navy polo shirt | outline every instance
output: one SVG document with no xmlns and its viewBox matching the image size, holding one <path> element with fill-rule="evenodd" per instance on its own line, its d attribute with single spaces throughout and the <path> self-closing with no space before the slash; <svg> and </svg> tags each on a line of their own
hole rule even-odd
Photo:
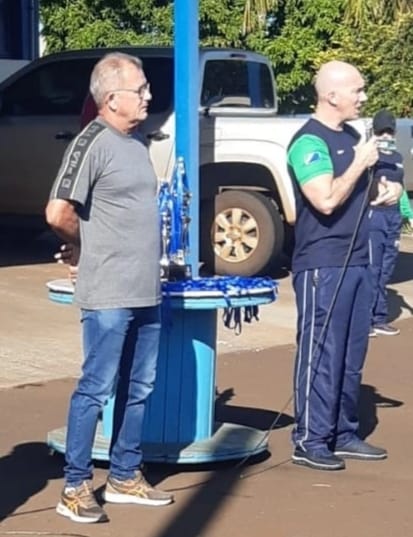
<svg viewBox="0 0 413 537">
<path fill-rule="evenodd" d="M 365 197 L 368 181 L 367 170 L 357 182 L 348 199 L 330 215 L 324 215 L 311 205 L 302 192 L 300 186 L 326 173 L 330 173 L 335 177 L 342 176 L 354 159 L 354 147 L 359 142 L 360 134 L 349 125 L 344 124 L 342 130 L 338 131 L 329 128 L 312 117 L 294 136 L 288 148 L 288 169 L 293 182 L 296 201 L 295 245 L 292 263 L 293 272 L 323 267 L 340 267 L 344 264 L 360 212 L 363 214 L 355 242 L 349 260 L 349 265 L 367 265 L 369 261 L 368 254 L 368 239 L 369 233 Z"/>
</svg>

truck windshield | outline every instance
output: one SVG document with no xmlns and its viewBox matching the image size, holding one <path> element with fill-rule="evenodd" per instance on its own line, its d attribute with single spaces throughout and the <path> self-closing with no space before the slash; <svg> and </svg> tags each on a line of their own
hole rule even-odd
<svg viewBox="0 0 413 537">
<path fill-rule="evenodd" d="M 226 59 L 220 60 L 210 60 L 206 61 L 201 96 L 201 106 L 212 107 L 274 108 L 275 101 L 272 77 L 267 64 L 254 61 L 230 60 Z"/>
</svg>

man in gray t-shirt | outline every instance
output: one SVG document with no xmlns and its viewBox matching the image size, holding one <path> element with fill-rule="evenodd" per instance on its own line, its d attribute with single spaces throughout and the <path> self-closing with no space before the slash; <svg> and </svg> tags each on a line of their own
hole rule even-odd
<svg viewBox="0 0 413 537">
<path fill-rule="evenodd" d="M 98 117 L 86 126 L 68 148 L 52 189 L 46 212 L 48 222 L 60 237 L 70 244 L 71 264 L 79 264 L 75 288 L 75 301 L 80 306 L 83 335 L 84 360 L 81 378 L 71 400 L 66 445 L 65 485 L 56 511 L 76 522 L 99 522 L 108 519 L 102 507 L 97 504 L 90 481 L 93 475 L 91 457 L 94 436 L 100 411 L 107 400 L 115 391 L 116 395 L 110 451 L 110 467 L 104 495 L 107 502 L 164 505 L 173 501 L 172 495 L 156 489 L 147 483 L 140 469 L 142 459 L 141 442 L 145 403 L 154 386 L 160 331 L 160 240 L 157 201 L 157 180 L 145 146 L 135 130 L 146 117 L 151 93 L 139 59 L 120 53 L 111 53 L 96 64 L 91 77 L 90 90 L 98 107 Z"/>
</svg>

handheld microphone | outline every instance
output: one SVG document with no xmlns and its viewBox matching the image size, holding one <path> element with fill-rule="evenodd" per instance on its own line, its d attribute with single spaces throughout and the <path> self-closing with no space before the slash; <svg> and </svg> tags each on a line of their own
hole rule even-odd
<svg viewBox="0 0 413 537">
<path fill-rule="evenodd" d="M 378 194 L 378 186 L 377 181 L 374 180 L 373 166 L 370 166 L 367 171 L 368 175 L 367 174 L 368 179 L 367 198 L 369 202 L 374 200 Z M 374 134 L 373 127 L 373 122 L 371 118 L 365 119 L 365 136 L 366 142 L 370 140 Z"/>
<path fill-rule="evenodd" d="M 371 118 L 367 118 L 369 119 L 365 119 L 365 137 L 366 143 L 373 135 L 373 122 Z"/>
</svg>

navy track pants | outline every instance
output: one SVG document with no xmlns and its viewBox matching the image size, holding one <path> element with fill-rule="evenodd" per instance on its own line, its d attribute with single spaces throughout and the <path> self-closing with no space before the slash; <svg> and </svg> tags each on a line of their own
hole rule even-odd
<svg viewBox="0 0 413 537">
<path fill-rule="evenodd" d="M 328 321 L 327 316 L 343 269 L 338 267 L 307 270 L 295 274 L 293 278 L 298 313 L 297 342 L 297 351 L 294 378 L 295 410 L 295 427 L 293 433 L 293 443 L 306 451 L 329 448 L 333 451 L 335 445 L 343 445 L 354 438 L 358 430 L 358 403 L 362 371 L 367 350 L 370 321 L 371 289 L 369 278 L 368 266 L 349 266 L 346 270 Z"/>
<path fill-rule="evenodd" d="M 371 326 L 375 326 L 384 324 L 388 322 L 388 308 L 387 291 L 386 287 L 390 280 L 396 264 L 399 251 L 400 234 L 402 219 L 397 207 L 397 210 L 373 210 L 370 216 L 370 230 L 369 245 L 371 281 L 373 286 L 372 297 Z"/>
</svg>

